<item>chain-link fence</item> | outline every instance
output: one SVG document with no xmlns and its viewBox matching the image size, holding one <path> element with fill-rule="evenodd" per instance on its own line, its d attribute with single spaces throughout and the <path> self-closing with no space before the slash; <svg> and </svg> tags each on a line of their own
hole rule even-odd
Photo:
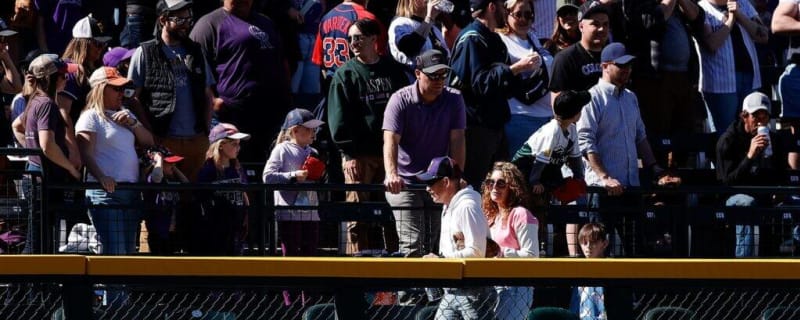
<svg viewBox="0 0 800 320">
<path fill-rule="evenodd" d="M 467 289 L 447 289 L 437 301 L 429 301 L 424 290 L 416 288 L 337 292 L 330 289 L 305 289 L 293 287 L 212 286 L 107 285 L 94 286 L 93 319 L 229 319 L 244 320 L 249 319 L 324 320 L 333 319 L 338 312 L 340 319 L 416 319 L 453 319 L 446 314 L 471 315 L 475 319 L 549 319 L 558 314 L 605 316 L 609 319 L 645 319 L 761 320 L 800 319 L 800 289 L 774 288 L 702 288 L 640 287 L 630 288 L 608 287 L 474 287 Z M 52 284 L 0 284 L 0 319 L 64 319 L 60 285 Z M 527 291 L 533 292 L 533 304 L 527 305 L 528 298 L 523 293 Z M 402 303 L 397 300 L 398 294 L 409 296 Z M 337 299 L 351 302 L 337 304 Z"/>
</svg>

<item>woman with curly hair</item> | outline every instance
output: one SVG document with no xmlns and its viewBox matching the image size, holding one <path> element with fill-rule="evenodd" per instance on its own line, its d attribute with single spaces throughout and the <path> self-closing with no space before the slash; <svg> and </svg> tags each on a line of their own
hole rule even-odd
<svg viewBox="0 0 800 320">
<path fill-rule="evenodd" d="M 499 257 L 539 257 L 538 230 L 538 221 L 529 210 L 524 207 L 528 201 L 528 192 L 525 178 L 520 171 L 514 164 L 507 162 L 496 162 L 483 184 L 482 208 L 489 224 L 491 237 L 500 247 Z M 498 319 L 524 319 L 533 301 L 533 287 L 512 287 L 500 286 L 496 288 L 498 295 L 498 303 L 494 310 Z"/>
</svg>

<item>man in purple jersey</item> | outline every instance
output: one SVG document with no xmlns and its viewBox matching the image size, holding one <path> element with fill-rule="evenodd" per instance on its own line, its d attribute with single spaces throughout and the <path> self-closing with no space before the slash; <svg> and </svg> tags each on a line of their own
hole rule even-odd
<svg viewBox="0 0 800 320">
<path fill-rule="evenodd" d="M 244 131 L 252 133 L 251 147 L 245 148 L 238 158 L 245 162 L 266 162 L 266 151 L 279 130 L 281 123 L 291 104 L 289 70 L 284 56 L 282 43 L 272 21 L 267 17 L 252 10 L 253 0 L 224 0 L 222 7 L 200 18 L 189 37 L 199 44 L 217 80 L 216 90 L 218 95 L 214 100 L 213 105 L 217 121 L 232 123 Z"/>
</svg>

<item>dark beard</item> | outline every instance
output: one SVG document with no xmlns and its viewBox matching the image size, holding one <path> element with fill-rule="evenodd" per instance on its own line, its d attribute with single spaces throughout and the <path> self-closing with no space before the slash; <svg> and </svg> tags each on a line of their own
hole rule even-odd
<svg viewBox="0 0 800 320">
<path fill-rule="evenodd" d="M 188 37 L 188 32 L 174 31 L 167 30 L 167 32 L 170 38 L 174 40 L 183 41 L 187 39 Z"/>
</svg>

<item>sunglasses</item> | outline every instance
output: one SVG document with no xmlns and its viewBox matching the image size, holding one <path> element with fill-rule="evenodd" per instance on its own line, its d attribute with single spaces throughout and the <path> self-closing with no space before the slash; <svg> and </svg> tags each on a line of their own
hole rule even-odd
<svg viewBox="0 0 800 320">
<path fill-rule="evenodd" d="M 168 17 L 168 20 L 178 25 L 182 25 L 191 23 L 193 19 L 194 18 L 192 16 L 184 17 L 171 16 L 173 17 Z"/>
<path fill-rule="evenodd" d="M 110 86 L 106 86 L 111 89 L 118 93 L 120 93 L 124 92 L 125 88 L 124 87 L 114 86 L 108 85 Z"/>
<path fill-rule="evenodd" d="M 510 13 L 509 15 L 517 19 L 520 19 L 533 20 L 534 16 L 534 13 L 531 11 L 517 11 L 519 12 Z"/>
<path fill-rule="evenodd" d="M 486 179 L 484 182 L 484 186 L 488 189 L 495 188 L 500 189 L 504 189 L 508 186 L 506 181 L 502 179 L 496 179 L 498 180 L 490 179 Z"/>
<path fill-rule="evenodd" d="M 430 80 L 435 81 L 439 81 L 444 80 L 448 77 L 449 73 L 449 72 L 446 71 L 444 72 L 434 74 L 428 73 L 424 73 Z"/>
</svg>

